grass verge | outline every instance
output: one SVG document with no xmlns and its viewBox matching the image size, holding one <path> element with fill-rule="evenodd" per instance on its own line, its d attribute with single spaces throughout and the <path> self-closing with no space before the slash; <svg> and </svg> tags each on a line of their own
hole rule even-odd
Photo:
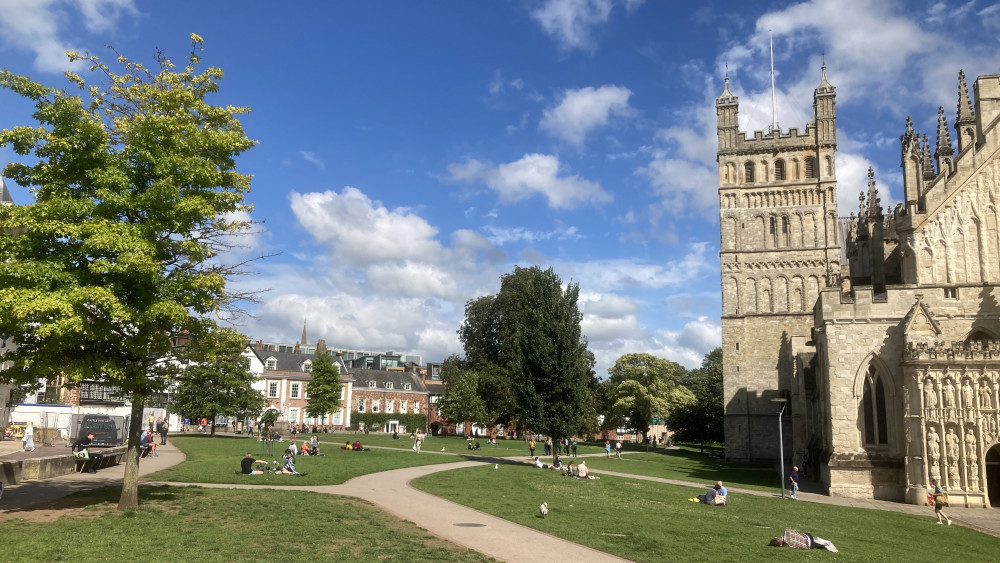
<svg viewBox="0 0 1000 563">
<path fill-rule="evenodd" d="M 84 504 L 88 507 L 77 517 L 26 525 L 32 510 L 45 510 L 45 505 L 24 510 L 24 518 L 0 522 L 0 535 L 3 539 L 2 559 L 10 561 L 53 561 L 139 558 L 149 561 L 257 561 L 270 555 L 284 561 L 336 560 L 365 562 L 383 560 L 474 562 L 495 560 L 435 537 L 410 522 L 400 520 L 363 501 L 313 493 L 289 491 L 203 489 L 192 487 L 140 487 L 140 509 L 117 512 L 118 488 L 110 487 L 66 497 L 55 503 Z"/>
<path fill-rule="evenodd" d="M 792 560 L 885 561 L 933 561 L 945 558 L 967 562 L 993 561 L 1000 546 L 1000 539 L 956 526 L 938 527 L 930 509 L 925 516 L 824 505 L 748 495 L 732 495 L 728 507 L 711 507 L 686 500 L 704 490 L 609 476 L 596 480 L 580 480 L 560 476 L 558 472 L 508 464 L 495 471 L 492 466 L 443 472 L 414 480 L 414 487 L 481 511 L 635 561 L 701 561 Z M 767 547 L 768 539 L 781 534 L 786 527 L 815 534 L 833 542 L 841 551 L 836 555 L 822 550 L 803 551 Z M 550 515 L 542 519 L 538 514 L 538 505 L 547 501 Z"/>
</svg>

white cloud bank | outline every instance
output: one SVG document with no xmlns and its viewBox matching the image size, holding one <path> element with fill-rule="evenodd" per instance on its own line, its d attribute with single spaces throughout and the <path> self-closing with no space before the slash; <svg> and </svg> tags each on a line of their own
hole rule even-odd
<svg viewBox="0 0 1000 563">
<path fill-rule="evenodd" d="M 563 92 L 557 105 L 545 109 L 540 124 L 540 129 L 577 147 L 582 146 L 588 133 L 597 127 L 606 125 L 611 116 L 627 117 L 635 113 L 629 105 L 629 99 L 632 93 L 628 88 L 612 85 L 605 85 L 598 88 L 588 87 L 577 90 L 567 90 Z"/>
</svg>

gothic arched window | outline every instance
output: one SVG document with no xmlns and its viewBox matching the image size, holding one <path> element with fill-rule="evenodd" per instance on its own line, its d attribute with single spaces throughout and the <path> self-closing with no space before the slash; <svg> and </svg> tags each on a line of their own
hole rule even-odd
<svg viewBox="0 0 1000 563">
<path fill-rule="evenodd" d="M 884 379 L 873 364 L 869 369 L 864 382 L 862 405 L 862 413 L 864 432 L 864 442 L 868 445 L 884 445 L 888 443 L 887 399 Z"/>
</svg>

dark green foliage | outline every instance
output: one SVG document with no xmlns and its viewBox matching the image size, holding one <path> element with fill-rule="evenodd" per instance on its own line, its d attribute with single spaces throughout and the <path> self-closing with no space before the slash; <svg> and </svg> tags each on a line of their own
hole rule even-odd
<svg viewBox="0 0 1000 563">
<path fill-rule="evenodd" d="M 195 333 L 192 340 L 179 355 L 190 363 L 177 377 L 178 383 L 172 397 L 173 409 L 185 417 L 196 419 L 204 416 L 213 421 L 219 415 L 246 419 L 258 416 L 266 403 L 260 392 L 251 388 L 256 378 L 248 369 L 248 359 L 242 355 L 247 339 L 236 330 L 215 326 L 209 323 L 208 328 Z M 217 428 L 211 425 L 212 436 Z"/>
<path fill-rule="evenodd" d="M 724 441 L 724 425 L 723 421 L 724 411 L 723 397 L 722 352 L 721 348 L 717 348 L 705 356 L 701 367 L 690 372 L 684 379 L 683 384 L 694 394 L 696 401 L 682 406 L 672 411 L 668 417 L 668 425 L 675 433 L 675 439 L 703 443 Z"/>
<path fill-rule="evenodd" d="M 686 376 L 686 370 L 677 363 L 644 353 L 632 353 L 621 356 L 609 370 L 609 378 L 601 383 L 606 428 L 615 428 L 620 425 L 635 432 L 646 434 L 654 419 L 664 419 L 671 411 L 691 401 L 692 397 L 680 384 Z"/>
<path fill-rule="evenodd" d="M 306 411 L 308 416 L 318 418 L 324 417 L 328 413 L 338 410 L 341 405 L 340 398 L 343 387 L 340 376 L 339 367 L 327 353 L 317 353 L 312 361 L 312 368 L 311 379 L 308 384 L 308 405 Z"/>
<path fill-rule="evenodd" d="M 553 270 L 516 267 L 514 273 L 503 275 L 499 294 L 470 301 L 466 307 L 466 320 L 459 332 L 464 346 L 469 368 L 478 371 L 481 379 L 485 374 L 495 392 L 484 395 L 482 381 L 478 382 L 482 397 L 489 406 L 493 397 L 511 397 L 509 418 L 521 429 L 538 432 L 557 438 L 568 436 L 588 424 L 584 417 L 592 414 L 593 368 L 594 360 L 581 333 L 580 324 L 582 317 L 577 305 L 580 287 L 572 283 L 565 288 Z"/>
</svg>

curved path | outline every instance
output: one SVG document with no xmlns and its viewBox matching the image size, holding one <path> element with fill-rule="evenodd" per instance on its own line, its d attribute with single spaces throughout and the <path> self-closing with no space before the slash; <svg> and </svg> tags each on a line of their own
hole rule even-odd
<svg viewBox="0 0 1000 563">
<path fill-rule="evenodd" d="M 497 459 L 484 457 L 482 461 L 469 461 L 398 469 L 361 476 L 340 485 L 322 486 L 273 486 L 262 485 L 148 482 L 143 485 L 166 484 L 180 486 L 253 489 L 264 488 L 299 490 L 361 498 L 401 518 L 415 523 L 435 535 L 501 560 L 511 561 L 562 560 L 606 561 L 625 561 L 620 558 L 466 507 L 418 490 L 408 485 L 411 480 L 433 473 L 478 465 L 485 462 L 494 463 Z M 30 511 L 34 505 L 79 491 L 105 486 L 121 486 L 124 467 L 118 466 L 93 474 L 76 474 L 54 479 L 27 482 L 7 489 L 0 503 L 7 517 L 16 517 L 17 512 Z M 887 510 L 927 516 L 929 522 L 934 516 L 928 507 L 865 499 L 846 499 L 799 491 L 800 500 L 851 507 Z M 1000 510 L 951 508 L 948 512 L 956 522 L 1000 538 Z M 144 475 L 181 463 L 185 459 L 183 453 L 170 444 L 159 447 L 160 457 L 142 460 L 139 474 Z M 599 471 L 603 474 L 684 486 L 702 487 L 706 484 L 608 471 Z M 729 487 L 731 492 L 740 495 L 777 496 L 777 493 Z"/>
</svg>

